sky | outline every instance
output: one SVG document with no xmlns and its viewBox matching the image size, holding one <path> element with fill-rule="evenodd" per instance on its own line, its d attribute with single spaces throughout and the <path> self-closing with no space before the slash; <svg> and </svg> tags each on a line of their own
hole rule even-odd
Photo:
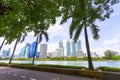
<svg viewBox="0 0 120 80">
<path fill-rule="evenodd" d="M 100 32 L 99 31 L 100 39 L 98 40 L 97 41 L 92 38 L 92 35 L 90 30 L 88 27 L 88 32 L 89 38 L 90 48 L 92 52 L 97 52 L 97 54 L 101 56 L 104 55 L 104 51 L 107 50 L 111 50 L 120 52 L 120 4 L 118 4 L 113 6 L 114 12 L 112 13 L 110 18 L 102 22 L 97 22 L 95 23 L 99 26 Z M 65 42 L 67 41 L 65 40 L 69 40 L 69 26 L 71 22 L 71 19 L 70 19 L 65 23 L 63 25 L 59 25 L 61 18 L 58 18 L 56 24 L 53 26 L 51 25 L 47 32 L 48 32 L 49 36 L 49 41 L 47 42 L 48 46 L 48 52 L 50 52 L 55 51 L 58 47 L 60 39 L 61 40 L 64 42 L 64 46 L 66 46 Z M 28 33 L 28 35 L 23 43 L 19 43 L 17 46 L 15 53 L 16 54 L 20 53 L 22 47 L 25 46 L 26 43 L 33 43 L 31 42 L 35 41 L 36 37 L 35 38 L 33 32 L 30 33 Z M 86 51 L 84 39 L 84 34 L 82 30 L 82 34 L 81 32 L 79 39 L 81 40 L 82 45 L 82 49 L 85 53 Z M 11 53 L 12 53 L 15 42 L 14 40 L 10 45 L 4 45 L 2 49 L 3 51 L 3 49 L 8 50 L 9 47 L 11 49 Z M 0 38 L 0 44 L 1 44 L 4 38 Z M 41 43 L 46 43 L 44 39 L 43 40 Z M 40 50 L 38 45 L 38 51 Z M 0 53 L 1 54 L 2 50 Z M 66 54 L 66 51 L 65 52 Z"/>
</svg>

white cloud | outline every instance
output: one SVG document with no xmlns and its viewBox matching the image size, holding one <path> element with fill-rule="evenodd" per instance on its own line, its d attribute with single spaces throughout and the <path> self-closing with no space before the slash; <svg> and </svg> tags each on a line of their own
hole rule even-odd
<svg viewBox="0 0 120 80">
<path fill-rule="evenodd" d="M 118 51 L 119 53 L 120 49 L 119 51 L 120 47 L 120 43 L 119 45 L 120 42 L 118 38 L 116 36 L 115 38 L 106 40 L 102 40 L 100 44 L 102 45 L 95 47 L 91 47 L 91 51 L 95 51 L 99 56 L 103 56 L 105 51 L 108 50 Z M 103 41 L 103 42 L 102 43 L 102 41 Z M 91 43 L 91 45 L 92 45 L 92 44 Z M 96 45 L 97 45 L 97 44 L 96 43 Z"/>
<path fill-rule="evenodd" d="M 91 51 L 95 51 L 99 56 L 104 56 L 104 51 L 107 50 L 103 47 L 97 47 L 99 48 L 91 49 Z"/>
<path fill-rule="evenodd" d="M 120 12 L 115 12 L 110 16 L 112 17 L 116 16 L 120 14 Z"/>
<path fill-rule="evenodd" d="M 118 38 L 112 38 L 114 39 L 104 40 L 102 45 L 101 43 L 101 46 L 94 48 L 91 49 L 91 50 L 96 52 L 98 55 L 103 56 L 105 51 L 107 50 L 111 50 L 120 52 L 120 43 L 119 45 L 120 42 Z"/>
<path fill-rule="evenodd" d="M 34 32 L 32 31 L 33 32 L 29 32 L 28 35 L 34 36 Z"/>
<path fill-rule="evenodd" d="M 50 52 L 54 51 L 58 48 L 59 44 L 57 43 L 52 43 L 48 45 L 48 52 Z"/>
<path fill-rule="evenodd" d="M 104 40 L 103 43 L 105 45 L 115 45 L 120 43 L 119 39 L 118 38 L 114 38 L 110 40 Z"/>
<path fill-rule="evenodd" d="M 48 30 L 49 37 L 52 38 L 59 35 L 63 34 L 64 28 L 61 24 L 60 26 L 58 22 L 53 26 L 50 26 L 50 28 Z"/>
<path fill-rule="evenodd" d="M 118 3 L 117 5 L 113 5 L 114 12 L 113 12 L 111 16 L 113 17 L 120 14 L 119 8 L 120 10 L 120 5 Z"/>
</svg>

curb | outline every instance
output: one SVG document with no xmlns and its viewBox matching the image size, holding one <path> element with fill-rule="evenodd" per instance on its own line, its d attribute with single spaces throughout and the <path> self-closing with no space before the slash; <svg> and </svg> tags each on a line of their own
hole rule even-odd
<svg viewBox="0 0 120 80">
<path fill-rule="evenodd" d="M 24 65 L 21 65 L 9 64 L 0 64 L 0 66 L 3 66 L 16 68 L 25 69 L 39 71 L 50 72 L 62 74 L 72 75 L 81 76 L 94 78 L 98 79 L 107 80 L 120 80 L 120 73 L 118 72 L 111 72 L 101 71 L 87 70 L 74 69 L 64 68 L 49 67 L 38 66 L 34 66 L 28 65 L 30 66 L 26 65 L 28 66 Z"/>
</svg>

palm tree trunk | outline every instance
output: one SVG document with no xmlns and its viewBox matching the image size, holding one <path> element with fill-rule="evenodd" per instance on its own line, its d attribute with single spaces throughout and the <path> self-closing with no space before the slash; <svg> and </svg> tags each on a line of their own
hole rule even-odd
<svg viewBox="0 0 120 80">
<path fill-rule="evenodd" d="M 14 54 L 14 52 L 15 52 L 18 41 L 18 38 L 15 43 L 14 49 L 12 53 L 12 55 L 10 59 L 9 64 L 11 64 Z"/>
<path fill-rule="evenodd" d="M 38 43 L 37 45 L 38 40 L 38 36 L 37 36 L 35 48 L 33 57 L 32 64 L 33 66 L 34 64 L 34 63 L 36 52 L 37 47 Z"/>
<path fill-rule="evenodd" d="M 5 37 L 0 47 L 0 52 L 6 39 Z"/>
<path fill-rule="evenodd" d="M 88 65 L 90 70 L 94 70 L 94 69 L 91 57 L 90 50 L 88 37 L 86 25 L 84 28 L 85 39 L 87 52 L 88 58 Z"/>
</svg>

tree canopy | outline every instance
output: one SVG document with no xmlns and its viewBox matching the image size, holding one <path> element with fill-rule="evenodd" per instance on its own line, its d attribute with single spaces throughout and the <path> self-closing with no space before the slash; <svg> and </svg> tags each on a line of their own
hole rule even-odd
<svg viewBox="0 0 120 80">
<path fill-rule="evenodd" d="M 60 5 L 63 7 L 61 7 L 62 19 L 61 24 L 65 23 L 68 19 L 72 18 L 72 20 L 69 30 L 70 38 L 72 38 L 72 36 L 75 41 L 77 40 L 82 29 L 82 26 L 84 26 L 83 23 L 84 25 L 84 20 L 85 18 L 86 25 L 88 28 L 89 26 L 92 32 L 93 36 L 94 39 L 98 39 L 99 37 L 99 33 L 98 35 L 99 30 L 98 26 L 95 23 L 96 20 L 104 21 L 105 19 L 109 18 L 111 13 L 113 12 L 112 5 L 117 4 L 115 3 L 119 3 L 119 0 L 58 0 L 62 2 L 61 3 Z"/>
<path fill-rule="evenodd" d="M 28 32 L 32 31 L 36 34 L 35 35 L 40 31 L 38 30 L 43 29 L 47 30 L 51 24 L 55 24 L 56 22 L 56 17 L 61 16 L 62 16 L 62 19 L 61 24 L 65 23 L 69 18 L 72 18 L 72 22 L 70 26 L 70 37 L 72 38 L 74 34 L 74 39 L 77 40 L 79 36 L 79 34 L 77 34 L 81 31 L 81 27 L 80 27 L 83 22 L 83 18 L 87 16 L 86 23 L 87 21 L 86 25 L 92 29 L 90 30 L 94 31 L 93 33 L 93 37 L 96 39 L 100 38 L 95 36 L 99 35 L 98 34 L 97 32 L 99 31 L 98 27 L 94 22 L 98 19 L 102 21 L 111 16 L 109 15 L 113 12 L 113 8 L 112 10 L 111 5 L 113 5 L 119 2 L 119 0 L 1 0 L 0 3 L 0 36 L 2 37 L 6 37 L 9 42 L 11 42 L 15 39 L 19 37 L 23 34 L 25 34 Z M 96 27 L 91 27 L 93 26 L 95 26 Z M 97 33 L 96 35 L 94 34 Z"/>
<path fill-rule="evenodd" d="M 105 58 L 108 59 L 112 59 L 113 56 L 115 56 L 115 52 L 111 50 L 107 50 L 103 53 L 105 54 Z"/>
<path fill-rule="evenodd" d="M 3 0 L 0 2 L 2 7 L 1 6 L 0 12 L 2 11 L 4 7 L 9 8 L 11 9 L 9 10 L 3 11 L 0 17 L 0 24 L 1 22 L 0 27 L 1 27 L 0 30 L 0 36 L 3 37 L 7 37 L 8 42 L 11 43 L 13 40 L 18 38 L 21 37 L 22 34 L 27 34 L 27 32 L 31 32 L 32 31 L 37 35 L 42 28 L 42 30 L 46 30 L 48 29 L 50 25 L 55 24 L 56 20 L 56 17 L 60 15 L 60 13 L 56 13 L 60 11 L 59 10 L 58 6 L 54 1 L 50 0 L 44 0 L 46 1 L 40 0 L 14 0 L 16 1 L 10 0 Z"/>
</svg>

